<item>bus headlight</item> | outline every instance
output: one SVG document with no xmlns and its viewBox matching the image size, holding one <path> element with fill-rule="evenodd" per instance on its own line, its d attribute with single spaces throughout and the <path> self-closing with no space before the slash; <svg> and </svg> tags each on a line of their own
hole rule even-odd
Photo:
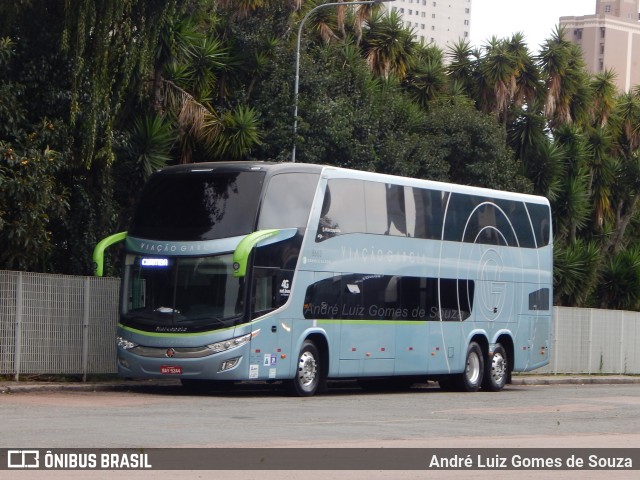
<svg viewBox="0 0 640 480">
<path fill-rule="evenodd" d="M 214 353 L 219 353 L 247 344 L 251 339 L 254 336 L 260 331 L 258 329 L 257 331 L 238 337 L 227 340 L 221 342 L 217 342 L 212 344 L 206 345 L 206 347 L 214 351 Z"/>
<path fill-rule="evenodd" d="M 129 350 L 139 345 L 126 339 L 122 337 L 118 336 L 116 339 L 117 346 L 125 350 Z"/>
</svg>

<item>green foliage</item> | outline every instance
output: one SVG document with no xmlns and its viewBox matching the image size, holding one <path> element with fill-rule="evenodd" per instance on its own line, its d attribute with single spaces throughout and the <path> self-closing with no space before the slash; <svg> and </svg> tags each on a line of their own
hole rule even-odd
<svg viewBox="0 0 640 480">
<path fill-rule="evenodd" d="M 601 256 L 596 242 L 586 242 L 582 240 L 578 240 L 566 246 L 556 245 L 554 249 L 554 304 L 565 306 L 588 306 L 587 301 L 597 279 Z"/>
<path fill-rule="evenodd" d="M 506 148 L 504 132 L 490 116 L 485 115 L 471 107 L 443 104 L 431 106 L 426 119 L 426 132 L 430 139 L 431 150 L 433 154 L 443 159 L 449 166 L 449 180 L 456 183 L 499 189 L 524 192 L 531 191 L 531 183 L 519 173 L 521 169 L 511 152 Z"/>
<path fill-rule="evenodd" d="M 170 151 L 175 139 L 175 135 L 173 125 L 160 116 L 152 115 L 146 115 L 134 119 L 133 128 L 126 148 L 128 156 L 128 161 L 132 164 L 129 170 L 130 174 L 138 178 L 141 184 L 147 180 L 151 173 L 164 167 L 171 161 Z"/>
<path fill-rule="evenodd" d="M 259 130 L 259 120 L 257 111 L 249 107 L 239 106 L 234 109 L 224 113 L 222 120 L 222 129 L 215 141 L 214 147 L 215 155 L 219 158 L 230 160 L 240 160 L 245 158 L 253 148 L 261 143 L 261 134 Z"/>
<path fill-rule="evenodd" d="M 602 273 L 600 282 L 596 291 L 597 297 L 600 301 L 600 306 L 606 308 L 628 310 L 637 310 L 640 306 L 640 248 L 632 248 L 614 255 L 608 259 L 604 266 Z"/>
<path fill-rule="evenodd" d="M 47 271 L 51 266 L 55 246 L 51 231 L 51 218 L 63 216 L 68 210 L 68 195 L 65 188 L 59 184 L 57 175 L 63 167 L 63 159 L 46 146 L 58 127 L 46 119 L 37 130 L 15 140 L 14 144 L 0 140 L 0 243 L 3 247 L 0 251 L 0 269 L 39 271 Z"/>
<path fill-rule="evenodd" d="M 91 249 L 104 236 L 126 228 L 138 193 L 149 173 L 168 164 L 180 162 L 253 159 L 287 161 L 293 145 L 293 84 L 297 26 L 307 11 L 323 2 L 184 0 L 97 2 L 90 0 L 32 0 L 0 3 L 0 207 L 0 267 L 81 274 L 91 272 Z M 556 302 L 566 305 L 594 305 L 638 309 L 637 248 L 640 226 L 640 89 L 616 95 L 612 70 L 589 77 L 579 50 L 556 28 L 534 59 L 520 34 L 490 40 L 479 50 L 462 41 L 443 52 L 434 45 L 419 45 L 396 12 L 382 16 L 379 5 L 323 9 L 310 18 L 302 37 L 297 143 L 298 160 L 545 195 L 551 200 L 554 220 Z"/>
</svg>

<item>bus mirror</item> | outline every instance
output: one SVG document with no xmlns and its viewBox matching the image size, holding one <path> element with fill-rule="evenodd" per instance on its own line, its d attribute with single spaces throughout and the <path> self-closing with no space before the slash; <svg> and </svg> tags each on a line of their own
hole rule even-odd
<svg viewBox="0 0 640 480">
<path fill-rule="evenodd" d="M 294 236 L 298 233 L 296 228 L 289 228 L 287 229 L 272 229 L 256 231 L 248 235 L 241 240 L 234 252 L 233 257 L 233 273 L 234 277 L 240 278 L 245 276 L 249 255 L 253 249 L 286 240 Z"/>
<path fill-rule="evenodd" d="M 93 251 L 94 273 L 95 276 L 103 276 L 104 262 L 104 252 L 107 248 L 115 243 L 122 241 L 126 238 L 128 232 L 119 232 L 103 239 L 96 246 Z"/>
</svg>

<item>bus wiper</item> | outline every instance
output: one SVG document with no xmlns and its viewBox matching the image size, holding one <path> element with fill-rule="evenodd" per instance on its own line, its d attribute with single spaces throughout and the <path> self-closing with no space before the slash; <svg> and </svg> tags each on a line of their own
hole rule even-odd
<svg viewBox="0 0 640 480">
<path fill-rule="evenodd" d="M 162 306 L 155 310 L 155 312 L 162 313 L 175 313 L 179 314 L 181 313 L 179 310 L 168 307 L 166 307 Z"/>
<path fill-rule="evenodd" d="M 203 316 L 199 317 L 190 317 L 182 316 L 181 318 L 177 319 L 176 318 L 176 323 L 186 322 L 199 321 L 205 320 L 215 322 L 216 325 L 226 325 L 226 322 L 222 319 L 218 317 Z"/>
</svg>

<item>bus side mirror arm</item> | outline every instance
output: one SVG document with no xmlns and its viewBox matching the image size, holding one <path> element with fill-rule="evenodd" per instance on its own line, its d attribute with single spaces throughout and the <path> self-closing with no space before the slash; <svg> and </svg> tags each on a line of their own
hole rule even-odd
<svg viewBox="0 0 640 480">
<path fill-rule="evenodd" d="M 233 254 L 233 276 L 237 278 L 245 277 L 250 253 L 254 248 L 268 245 L 282 241 L 291 238 L 297 234 L 297 228 L 288 228 L 286 229 L 275 229 L 259 230 L 248 235 L 242 239 L 236 248 Z"/>
<path fill-rule="evenodd" d="M 94 263 L 94 276 L 103 276 L 104 262 L 104 252 L 107 248 L 115 243 L 122 241 L 127 237 L 127 231 L 117 233 L 105 238 L 98 243 L 94 249 L 92 258 Z"/>
</svg>

